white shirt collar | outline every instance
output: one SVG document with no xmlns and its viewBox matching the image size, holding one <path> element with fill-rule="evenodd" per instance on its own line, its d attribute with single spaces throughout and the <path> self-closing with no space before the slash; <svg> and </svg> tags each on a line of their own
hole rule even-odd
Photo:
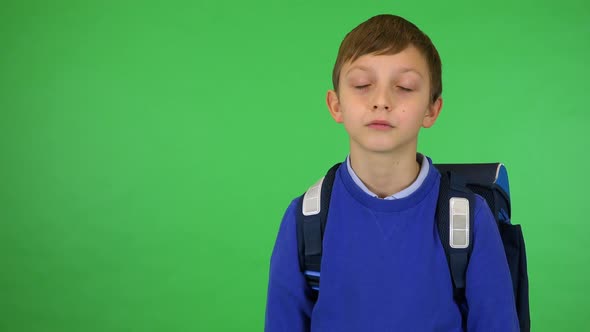
<svg viewBox="0 0 590 332">
<path fill-rule="evenodd" d="M 426 178 L 430 167 L 428 159 L 423 156 L 422 154 L 418 153 L 417 156 L 417 161 L 421 164 L 420 171 L 416 180 L 408 187 L 401 191 L 390 196 L 383 198 L 386 200 L 392 200 L 397 199 L 404 198 L 410 195 L 416 191 L 422 184 Z M 347 166 L 348 171 L 351 176 L 353 180 L 364 192 L 373 197 L 377 197 L 379 196 L 369 190 L 356 174 L 351 166 L 350 159 L 350 155 L 348 155 L 346 160 Z"/>
</svg>

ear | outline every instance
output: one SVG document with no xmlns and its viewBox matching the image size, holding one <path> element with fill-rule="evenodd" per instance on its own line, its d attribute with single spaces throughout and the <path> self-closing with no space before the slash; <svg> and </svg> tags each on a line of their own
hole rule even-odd
<svg viewBox="0 0 590 332">
<path fill-rule="evenodd" d="M 341 111 L 339 98 L 337 94 L 334 90 L 329 90 L 327 93 L 326 100 L 329 111 L 331 115 L 337 123 L 342 123 L 343 121 L 342 113 Z"/>
<path fill-rule="evenodd" d="M 423 120 L 422 125 L 425 128 L 429 128 L 433 126 L 437 119 L 441 111 L 443 103 L 442 97 L 438 97 L 434 102 L 429 105 L 427 111 Z"/>
</svg>

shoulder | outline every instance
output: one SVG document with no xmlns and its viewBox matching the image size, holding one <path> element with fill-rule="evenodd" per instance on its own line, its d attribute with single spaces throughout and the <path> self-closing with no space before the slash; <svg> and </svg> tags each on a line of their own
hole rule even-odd
<svg viewBox="0 0 590 332">
<path fill-rule="evenodd" d="M 296 255 L 297 250 L 296 229 L 297 229 L 296 222 L 296 215 L 299 198 L 294 198 L 289 204 L 283 214 L 283 216 L 278 228 L 274 246 L 271 258 L 271 262 L 275 262 L 275 264 L 289 260 L 292 255 Z"/>
<path fill-rule="evenodd" d="M 488 210 L 491 214 L 491 211 L 487 202 L 482 196 L 478 194 L 474 194 L 475 198 L 475 215 L 488 212 Z"/>
<path fill-rule="evenodd" d="M 497 224 L 492 212 L 486 200 L 480 195 L 476 194 L 475 196 L 474 219 L 474 236 L 479 237 L 486 237 L 490 236 L 495 237 L 499 237 L 499 233 Z"/>
<path fill-rule="evenodd" d="M 474 216 L 476 220 L 484 218 L 487 219 L 491 218 L 494 219 L 490 208 L 487 202 L 482 196 L 478 194 L 474 194 L 475 197 Z"/>
<path fill-rule="evenodd" d="M 304 193 L 301 195 L 296 197 L 291 199 L 291 200 L 283 211 L 282 218 L 278 229 L 279 237 L 284 236 L 290 237 L 292 235 L 285 235 L 288 234 L 292 234 L 296 233 L 297 225 L 297 221 L 300 214 L 302 214 L 302 204 Z"/>
<path fill-rule="evenodd" d="M 287 207 L 284 211 L 283 215 L 281 228 L 285 227 L 286 222 L 287 223 L 294 222 L 296 218 L 296 216 L 301 206 L 302 195 L 295 198 L 290 201 Z"/>
</svg>

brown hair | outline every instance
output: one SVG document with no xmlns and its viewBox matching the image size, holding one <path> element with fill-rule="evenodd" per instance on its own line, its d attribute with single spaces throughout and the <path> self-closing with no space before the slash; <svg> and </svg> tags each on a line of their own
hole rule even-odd
<svg viewBox="0 0 590 332">
<path fill-rule="evenodd" d="M 396 54 L 411 45 L 417 48 L 424 57 L 428 65 L 430 73 L 431 97 L 433 103 L 442 93 L 442 78 L 441 61 L 438 52 L 428 36 L 412 23 L 399 16 L 387 14 L 375 16 L 360 24 L 346 35 L 340 46 L 332 76 L 334 90 L 338 93 L 339 79 L 342 66 L 349 61 L 353 62 L 360 57 L 366 54 L 385 55 Z"/>
</svg>

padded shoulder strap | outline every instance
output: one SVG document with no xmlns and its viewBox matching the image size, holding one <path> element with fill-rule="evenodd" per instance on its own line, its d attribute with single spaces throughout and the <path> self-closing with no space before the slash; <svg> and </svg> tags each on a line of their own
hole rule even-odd
<svg viewBox="0 0 590 332">
<path fill-rule="evenodd" d="M 450 172 L 441 172 L 441 177 L 438 202 L 437 207 L 437 223 L 440 239 L 446 254 L 453 283 L 454 295 L 455 299 L 459 304 L 463 304 L 465 299 L 465 286 L 466 272 L 469 259 L 472 250 L 475 196 L 466 186 L 465 182 L 461 176 L 456 173 Z"/>
<path fill-rule="evenodd" d="M 300 267 L 306 277 L 308 284 L 314 289 L 319 290 L 320 269 L 322 254 L 322 246 L 323 236 L 326 224 L 331 194 L 336 172 L 341 163 L 338 163 L 331 168 L 324 177 L 319 180 L 306 191 L 299 199 L 297 218 L 297 234 L 299 261 Z"/>
</svg>

